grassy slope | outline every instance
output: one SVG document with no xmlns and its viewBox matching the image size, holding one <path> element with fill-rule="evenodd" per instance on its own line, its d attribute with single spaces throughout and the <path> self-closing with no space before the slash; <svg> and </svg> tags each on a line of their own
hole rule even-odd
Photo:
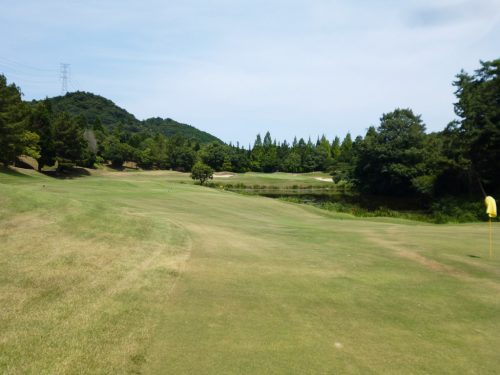
<svg viewBox="0 0 500 375">
<path fill-rule="evenodd" d="M 51 373 L 55 372 L 234 373 L 468 373 L 495 374 L 499 368 L 500 286 L 499 256 L 488 260 L 485 224 L 439 226 L 392 220 L 358 220 L 309 207 L 178 183 L 187 177 L 176 173 L 151 172 L 147 173 L 117 173 L 65 181 L 36 176 L 28 177 L 0 174 L 0 304 L 0 372 Z"/>
</svg>

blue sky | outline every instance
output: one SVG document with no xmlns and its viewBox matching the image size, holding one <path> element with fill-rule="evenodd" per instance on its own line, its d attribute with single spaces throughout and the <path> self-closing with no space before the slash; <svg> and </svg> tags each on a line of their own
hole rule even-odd
<svg viewBox="0 0 500 375">
<path fill-rule="evenodd" d="M 71 63 L 70 91 L 84 90 L 105 96 L 141 119 L 157 116 L 173 118 L 212 133 L 227 142 L 253 143 L 256 134 L 270 130 L 273 138 L 292 140 L 294 135 L 306 138 L 324 134 L 331 139 L 336 135 L 343 137 L 349 130 L 354 136 L 364 134 L 368 126 L 378 124 L 381 115 L 398 107 L 409 107 L 421 115 L 429 131 L 440 130 L 453 118 L 454 89 L 451 83 L 462 68 L 470 72 L 479 67 L 479 61 L 500 58 L 500 0 L 394 1 L 258 0 L 110 1 L 18 1 L 3 1 L 0 19 L 0 71 L 21 87 L 26 99 L 60 95 L 59 63 Z"/>
</svg>

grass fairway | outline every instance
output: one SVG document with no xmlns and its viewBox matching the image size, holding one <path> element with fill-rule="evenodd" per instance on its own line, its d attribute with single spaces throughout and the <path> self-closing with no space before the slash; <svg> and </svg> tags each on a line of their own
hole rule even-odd
<svg viewBox="0 0 500 375">
<path fill-rule="evenodd" d="M 500 363 L 500 226 L 494 225 L 496 239 L 493 259 L 488 259 L 487 224 L 435 225 L 387 219 L 363 220 L 310 207 L 254 196 L 248 196 L 191 185 L 186 175 L 168 172 L 108 173 L 70 180 L 55 180 L 38 174 L 0 173 L 0 373 L 94 373 L 195 374 L 273 373 L 396 374 L 498 374 Z"/>
</svg>

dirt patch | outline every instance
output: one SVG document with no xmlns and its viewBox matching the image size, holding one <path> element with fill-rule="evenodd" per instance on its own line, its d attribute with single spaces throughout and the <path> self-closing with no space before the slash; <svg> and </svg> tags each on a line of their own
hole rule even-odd
<svg viewBox="0 0 500 375">
<path fill-rule="evenodd" d="M 410 251 L 406 250 L 399 250 L 398 253 L 400 256 L 416 262 L 424 266 L 429 269 L 436 271 L 443 272 L 451 275 L 458 276 L 463 276 L 463 273 L 451 267 L 430 259 L 423 256 L 415 252 Z"/>
<path fill-rule="evenodd" d="M 125 168 L 134 169 L 139 169 L 137 163 L 135 162 L 129 161 L 125 161 L 123 164 L 124 169 Z"/>
<path fill-rule="evenodd" d="M 444 273 L 457 278 L 466 279 L 471 278 L 466 273 L 449 266 L 428 258 L 414 251 L 408 250 L 404 244 L 382 238 L 372 233 L 367 235 L 368 239 L 383 247 L 393 250 L 396 254 L 402 257 L 415 262 L 423 266 L 428 269 L 435 271 Z"/>
<path fill-rule="evenodd" d="M 38 168 L 38 164 L 37 160 L 31 157 L 22 155 L 18 157 L 15 164 L 17 168 L 30 169 L 37 170 Z"/>
</svg>

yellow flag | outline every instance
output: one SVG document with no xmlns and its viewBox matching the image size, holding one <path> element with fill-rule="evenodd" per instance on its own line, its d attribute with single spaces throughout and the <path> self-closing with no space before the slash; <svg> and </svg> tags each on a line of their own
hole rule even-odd
<svg viewBox="0 0 500 375">
<path fill-rule="evenodd" d="M 496 202 L 494 198 L 490 196 L 485 197 L 486 212 L 490 218 L 494 218 L 498 215 L 497 214 Z"/>
</svg>

